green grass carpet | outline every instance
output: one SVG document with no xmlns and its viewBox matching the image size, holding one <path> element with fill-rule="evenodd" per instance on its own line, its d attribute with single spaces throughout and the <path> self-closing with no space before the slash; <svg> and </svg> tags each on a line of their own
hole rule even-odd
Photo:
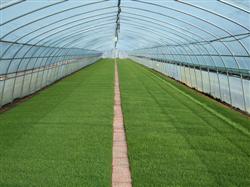
<svg viewBox="0 0 250 187">
<path fill-rule="evenodd" d="M 42 91 L 36 96 L 5 113 L 0 114 L 0 186 L 65 186 L 96 186 L 111 186 L 112 162 L 112 130 L 113 108 L 113 96 L 114 64 L 108 60 L 101 60 L 103 61 L 86 68 Z"/>
<path fill-rule="evenodd" d="M 119 70 L 121 89 L 123 114 L 124 116 L 132 178 L 134 186 L 207 186 L 250 186 L 250 139 L 249 135 L 250 123 L 249 118 L 229 109 L 214 101 L 174 81 L 164 77 L 128 60 L 123 60 L 119 62 Z"/>
</svg>

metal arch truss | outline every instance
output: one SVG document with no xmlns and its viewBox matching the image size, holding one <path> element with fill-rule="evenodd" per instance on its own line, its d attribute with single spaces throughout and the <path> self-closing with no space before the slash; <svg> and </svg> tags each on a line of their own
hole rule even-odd
<svg viewBox="0 0 250 187">
<path fill-rule="evenodd" d="M 161 1 L 137 0 L 105 0 L 81 1 L 62 0 L 48 1 L 35 7 L 27 6 L 27 10 L 15 15 L 12 11 L 30 4 L 31 0 L 18 0 L 0 5 L 0 16 L 8 15 L 6 19 L 2 19 L 0 25 L 0 106 L 12 101 L 16 98 L 29 94 L 58 79 L 82 67 L 99 59 L 105 51 L 115 48 L 126 51 L 130 57 L 142 63 L 177 79 L 199 90 L 207 93 L 249 113 L 250 113 L 250 47 L 249 43 L 250 35 L 250 29 L 249 24 L 239 21 L 237 15 L 227 14 L 201 2 L 203 1 L 185 0 Z M 213 0 L 216 5 L 228 10 L 238 12 L 243 17 L 250 17 L 250 9 L 241 6 L 226 0 Z M 220 24 L 225 22 L 230 28 Z"/>
</svg>

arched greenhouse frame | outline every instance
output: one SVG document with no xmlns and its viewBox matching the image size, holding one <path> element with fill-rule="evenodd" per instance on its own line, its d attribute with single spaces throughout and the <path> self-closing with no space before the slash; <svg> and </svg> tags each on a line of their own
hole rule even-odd
<svg viewBox="0 0 250 187">
<path fill-rule="evenodd" d="M 116 186 L 202 186 L 250 186 L 250 117 L 250 0 L 81 0 L 0 0 L 0 159 L 0 186 L 14 185 L 21 186 L 62 186 Z M 75 165 L 82 164 L 87 168 L 85 172 Z M 61 159 L 62 165 L 51 162 L 51 160 Z M 125 160 L 116 161 L 122 153 Z M 114 144 L 121 135 L 122 143 Z M 80 155 L 87 159 L 80 162 Z M 103 124 L 99 130 L 94 126 Z M 89 143 L 94 149 L 85 147 Z M 173 132 L 178 135 L 171 138 Z M 73 173 L 67 172 L 66 166 Z M 34 164 L 30 159 L 34 157 Z"/>
</svg>

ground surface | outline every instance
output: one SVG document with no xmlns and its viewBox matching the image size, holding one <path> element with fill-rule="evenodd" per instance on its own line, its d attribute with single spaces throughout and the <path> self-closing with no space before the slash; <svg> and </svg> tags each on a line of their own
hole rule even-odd
<svg viewBox="0 0 250 187">
<path fill-rule="evenodd" d="M 112 131 L 114 87 L 113 88 L 114 72 L 114 64 L 103 60 L 103 61 L 86 68 L 43 91 L 33 98 L 6 112 L 0 115 L 0 186 L 99 186 L 111 186 L 112 160 Z"/>
<path fill-rule="evenodd" d="M 184 86 L 127 60 L 119 61 L 119 70 L 122 104 L 128 147 L 133 186 L 250 186 L 250 122 L 248 118 L 234 111 L 224 107 L 216 102 L 195 92 Z M 112 128 L 114 97 L 114 63 L 109 60 L 104 60 L 86 68 L 52 86 L 25 102 L 0 115 L 0 186 L 102 186 L 106 187 L 111 186 L 112 164 Z"/>
<path fill-rule="evenodd" d="M 124 60 L 119 63 L 119 70 L 122 100 L 122 105 L 126 131 L 133 186 L 226 186 L 250 186 L 250 144 L 249 131 L 250 123 L 249 118 L 245 117 L 234 111 L 227 109 L 219 104 L 205 97 L 200 95 L 180 84 L 169 79 L 165 80 L 161 76 L 150 71 L 137 64 L 129 62 L 128 60 Z"/>
</svg>

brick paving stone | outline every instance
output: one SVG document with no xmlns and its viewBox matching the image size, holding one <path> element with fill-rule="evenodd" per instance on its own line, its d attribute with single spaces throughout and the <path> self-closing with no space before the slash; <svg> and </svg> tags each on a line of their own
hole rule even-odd
<svg viewBox="0 0 250 187">
<path fill-rule="evenodd" d="M 122 112 L 120 95 L 119 82 L 118 72 L 117 68 L 117 64 L 115 62 L 115 84 L 114 109 L 113 130 L 113 151 L 112 156 L 113 154 L 112 169 L 112 187 L 132 187 L 132 183 L 131 174 L 129 167 L 129 162 L 127 152 L 127 146 L 125 133 L 123 121 L 123 116 Z"/>
<path fill-rule="evenodd" d="M 132 187 L 131 182 L 124 182 L 126 183 L 122 182 L 124 183 L 120 182 L 116 182 L 112 184 L 112 186 L 119 187 Z"/>
</svg>

